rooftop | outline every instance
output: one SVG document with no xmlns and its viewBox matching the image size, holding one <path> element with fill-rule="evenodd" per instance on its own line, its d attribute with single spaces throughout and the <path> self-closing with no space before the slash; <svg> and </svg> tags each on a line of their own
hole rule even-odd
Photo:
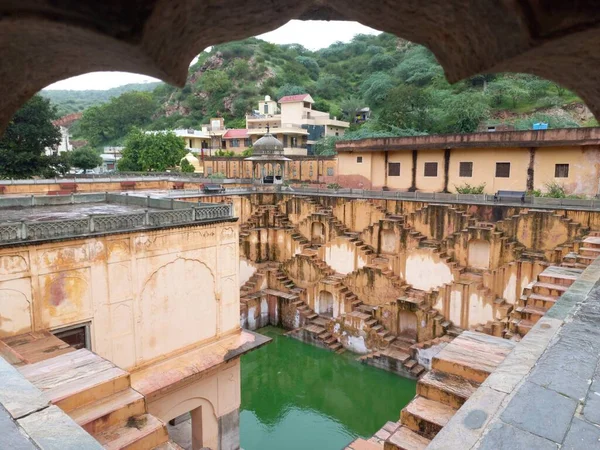
<svg viewBox="0 0 600 450">
<path fill-rule="evenodd" d="M 600 145 L 600 127 L 587 127 L 585 128 L 576 128 L 541 130 L 508 131 L 485 132 L 465 134 L 449 134 L 380 138 L 370 138 L 353 141 L 339 141 L 336 145 L 337 152 L 397 150 L 469 148 L 494 147 L 515 147 L 519 146 L 552 147 L 570 145 Z"/>
<path fill-rule="evenodd" d="M 279 103 L 289 103 L 294 102 L 309 101 L 310 103 L 314 103 L 313 99 L 312 98 L 309 94 L 299 94 L 295 95 L 285 96 L 279 99 Z"/>
<path fill-rule="evenodd" d="M 247 131 L 248 130 L 244 128 L 242 129 L 228 129 L 224 135 L 223 134 L 223 139 L 234 139 L 247 138 L 249 137 Z"/>
</svg>

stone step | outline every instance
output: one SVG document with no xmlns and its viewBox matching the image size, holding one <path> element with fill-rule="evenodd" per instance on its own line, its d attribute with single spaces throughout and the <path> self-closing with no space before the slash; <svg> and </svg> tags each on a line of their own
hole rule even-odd
<svg viewBox="0 0 600 450">
<path fill-rule="evenodd" d="M 381 445 L 371 441 L 359 438 L 347 445 L 344 450 L 382 450 L 383 447 Z"/>
<path fill-rule="evenodd" d="M 401 420 L 403 425 L 415 432 L 429 439 L 433 439 L 437 434 L 448 422 L 456 412 L 457 410 L 449 406 L 417 395 L 401 412 Z"/>
<path fill-rule="evenodd" d="M 74 352 L 64 354 L 36 363 L 24 366 L 19 369 L 24 377 L 41 390 L 50 401 L 68 413 L 80 407 L 100 400 L 130 387 L 130 378 L 129 373 L 117 367 L 110 362 L 86 349 L 81 349 Z"/>
<path fill-rule="evenodd" d="M 166 443 L 169 439 L 167 430 L 164 423 L 157 418 L 149 414 L 145 414 L 138 416 L 129 418 L 126 423 L 109 428 L 95 436 L 95 437 L 106 450 L 118 450 L 122 449 L 135 450 L 151 449 Z"/>
<path fill-rule="evenodd" d="M 459 376 L 478 383 L 483 382 L 496 367 L 501 363 L 514 347 L 515 343 L 501 338 L 471 331 L 464 331 L 432 358 L 432 370 L 436 370 Z"/>
<path fill-rule="evenodd" d="M 579 250 L 579 254 L 585 256 L 596 257 L 600 256 L 600 247 L 581 247 Z"/>
<path fill-rule="evenodd" d="M 430 444 L 430 440 L 416 433 L 407 427 L 405 426 L 401 426 L 387 439 L 384 445 L 384 450 L 424 450 Z"/>
<path fill-rule="evenodd" d="M 568 288 L 568 286 L 554 284 L 550 283 L 546 283 L 538 281 L 532 284 L 531 287 L 532 292 L 537 294 L 549 296 L 557 297 L 563 294 Z"/>
<path fill-rule="evenodd" d="M 136 391 L 130 388 L 112 395 L 96 402 L 81 407 L 74 410 L 69 413 L 70 417 L 79 425 L 89 433 L 93 435 L 112 426 L 126 422 L 129 417 L 143 415 L 145 412 L 145 404 L 144 397 Z"/>
<path fill-rule="evenodd" d="M 569 286 L 577 279 L 581 272 L 580 270 L 560 267 L 558 266 L 550 266 L 538 275 L 538 281 L 561 285 Z"/>
<path fill-rule="evenodd" d="M 585 244 L 585 247 L 592 248 L 600 248 L 600 237 L 594 236 L 589 236 L 583 239 L 583 244 Z"/>
<path fill-rule="evenodd" d="M 527 298 L 527 306 L 540 307 L 547 309 L 550 309 L 555 304 L 559 297 L 544 295 L 533 293 Z"/>
<path fill-rule="evenodd" d="M 414 377 L 418 377 L 422 375 L 422 374 L 426 372 L 426 369 L 422 366 L 418 364 L 417 363 L 410 371 L 410 372 Z"/>
<path fill-rule="evenodd" d="M 328 348 L 334 351 L 340 350 L 342 348 L 342 344 L 338 342 L 328 345 Z"/>
<path fill-rule="evenodd" d="M 517 324 L 517 329 L 518 333 L 522 336 L 525 336 L 534 325 L 534 322 L 530 321 L 531 320 L 521 319 Z"/>
<path fill-rule="evenodd" d="M 319 316 L 319 317 L 313 320 L 312 323 L 324 327 L 328 325 L 330 321 L 329 320 Z"/>
<path fill-rule="evenodd" d="M 468 380 L 462 377 L 435 370 L 432 370 L 423 376 L 417 383 L 417 394 L 428 399 L 439 402 L 454 408 L 460 408 L 464 403 L 479 387 L 479 383 Z"/>
<path fill-rule="evenodd" d="M 182 447 L 175 443 L 171 441 L 169 441 L 165 443 L 153 448 L 152 450 L 184 450 Z"/>
</svg>

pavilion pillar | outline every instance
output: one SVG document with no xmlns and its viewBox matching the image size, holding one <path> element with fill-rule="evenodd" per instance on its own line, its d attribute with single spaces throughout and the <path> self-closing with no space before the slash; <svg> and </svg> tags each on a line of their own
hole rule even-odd
<svg viewBox="0 0 600 450">
<path fill-rule="evenodd" d="M 192 450 L 199 450 L 203 448 L 202 417 L 202 407 L 198 407 L 190 412 L 191 414 L 191 421 L 192 443 Z"/>
</svg>

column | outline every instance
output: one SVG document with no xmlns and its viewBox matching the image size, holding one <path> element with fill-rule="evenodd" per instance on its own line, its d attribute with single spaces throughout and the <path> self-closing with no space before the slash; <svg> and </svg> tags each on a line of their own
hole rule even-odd
<svg viewBox="0 0 600 450">
<path fill-rule="evenodd" d="M 192 443 L 192 450 L 198 450 L 202 449 L 203 445 L 202 420 L 202 408 L 201 406 L 189 412 L 191 413 L 191 421 Z"/>
</svg>

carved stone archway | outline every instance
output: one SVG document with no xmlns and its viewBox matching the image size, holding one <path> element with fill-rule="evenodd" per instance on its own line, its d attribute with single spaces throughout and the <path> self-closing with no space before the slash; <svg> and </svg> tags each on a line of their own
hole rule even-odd
<svg viewBox="0 0 600 450">
<path fill-rule="evenodd" d="M 412 0 L 374 0 L 368 3 L 345 0 L 273 0 L 266 9 L 263 0 L 229 0 L 218 2 L 203 0 L 141 0 L 123 1 L 67 0 L 59 2 L 40 2 L 36 0 L 23 0 L 19 2 L 4 2 L 0 7 L 0 92 L 4 107 L 0 111 L 0 129 L 4 128 L 18 107 L 39 90 L 56 81 L 84 73 L 103 70 L 117 70 L 147 74 L 180 86 L 185 83 L 189 63 L 198 52 L 211 45 L 253 36 L 275 29 L 293 19 L 353 20 L 427 46 L 434 53 L 444 69 L 450 83 L 483 72 L 527 72 L 553 80 L 578 93 L 597 116 L 600 111 L 600 81 L 598 45 L 600 41 L 600 11 L 595 2 L 579 2 L 523 0 L 504 2 L 457 0 L 434 0 L 427 2 Z"/>
</svg>

